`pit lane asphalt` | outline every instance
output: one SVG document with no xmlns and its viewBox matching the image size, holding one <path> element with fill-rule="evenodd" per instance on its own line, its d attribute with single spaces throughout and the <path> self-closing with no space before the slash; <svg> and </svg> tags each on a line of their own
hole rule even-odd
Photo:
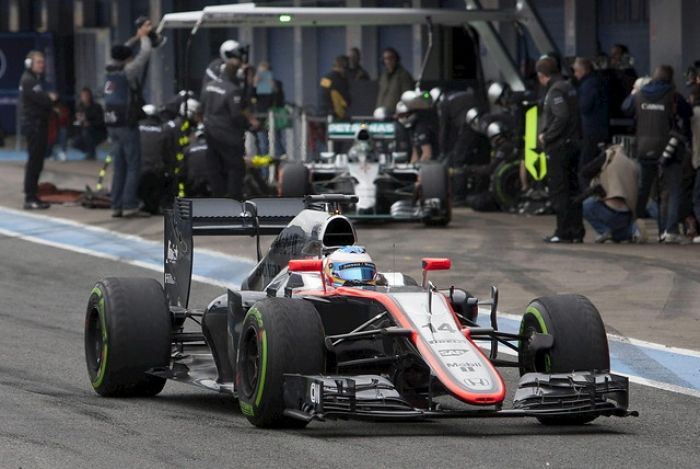
<svg viewBox="0 0 700 469">
<path fill-rule="evenodd" d="M 232 399 L 177 383 L 168 383 L 162 395 L 151 399 L 104 399 L 90 389 L 83 357 L 83 323 L 86 298 L 95 280 L 105 276 L 140 276 L 161 277 L 157 273 L 111 261 L 9 238 L 0 239 L 0 467 L 198 467 L 514 467 L 672 467 L 695 468 L 700 458 L 699 399 L 631 384 L 631 408 L 641 411 L 640 418 L 602 418 L 584 427 L 546 428 L 529 419 L 498 419 L 450 420 L 419 423 L 318 422 L 301 431 L 266 431 L 250 427 Z M 219 293 L 222 289 L 197 283 L 193 290 L 193 302 L 200 305 Z M 511 389 L 515 376 L 505 373 Z"/>
</svg>

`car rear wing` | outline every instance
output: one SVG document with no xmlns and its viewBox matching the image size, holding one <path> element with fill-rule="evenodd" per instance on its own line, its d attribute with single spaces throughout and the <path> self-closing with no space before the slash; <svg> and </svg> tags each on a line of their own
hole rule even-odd
<svg viewBox="0 0 700 469">
<path fill-rule="evenodd" d="M 170 307 L 187 308 L 191 282 L 193 259 L 193 236 L 255 236 L 258 261 L 261 257 L 260 244 L 260 235 L 279 235 L 302 210 L 307 209 L 329 211 L 337 211 L 340 203 L 357 201 L 356 197 L 336 194 L 307 196 L 303 198 L 258 198 L 240 202 L 234 199 L 212 198 L 191 199 L 187 198 L 176 199 L 172 209 L 165 212 L 164 221 L 164 283 L 166 296 Z"/>
</svg>

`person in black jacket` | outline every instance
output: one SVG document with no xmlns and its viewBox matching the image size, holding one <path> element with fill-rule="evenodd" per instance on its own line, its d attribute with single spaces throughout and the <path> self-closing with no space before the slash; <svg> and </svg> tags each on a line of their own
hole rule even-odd
<svg viewBox="0 0 700 469">
<path fill-rule="evenodd" d="M 243 196 L 243 183 L 245 175 L 244 150 L 244 133 L 250 127 L 256 128 L 260 123 L 246 111 L 247 104 L 244 100 L 242 91 L 237 78 L 239 68 L 243 65 L 240 56 L 231 55 L 228 59 L 220 78 L 209 82 L 203 89 L 202 98 L 202 107 L 207 147 L 207 156 L 212 194 L 215 197 L 229 197 L 240 200 Z"/>
<path fill-rule="evenodd" d="M 592 62 L 588 59 L 579 57 L 575 61 L 573 65 L 574 74 L 578 82 L 577 93 L 581 122 L 581 131 L 582 135 L 579 168 L 579 174 L 582 168 L 597 156 L 598 144 L 607 142 L 608 138 L 609 126 L 608 95 L 600 78 L 594 70 Z M 580 176 L 581 187 L 588 187 L 588 179 Z"/>
<path fill-rule="evenodd" d="M 24 208 L 29 210 L 49 208 L 49 204 L 40 201 L 37 194 L 38 188 L 38 182 L 42 169 L 48 146 L 48 122 L 53 106 L 53 102 L 57 101 L 57 95 L 44 89 L 41 77 L 45 69 L 45 56 L 39 51 L 30 51 L 25 62 L 26 68 L 20 80 L 20 96 L 22 108 L 22 132 L 26 138 L 28 153 L 28 158 L 25 168 L 24 188 L 25 198 Z"/>
<path fill-rule="evenodd" d="M 536 69 L 539 83 L 547 89 L 544 100 L 540 131 L 538 139 L 548 157 L 548 184 L 551 203 L 556 216 L 556 228 L 554 234 L 546 237 L 544 241 L 550 243 L 573 242 L 582 242 L 585 234 L 583 223 L 581 203 L 575 200 L 578 190 L 578 177 L 577 173 L 580 139 L 580 128 L 579 113 L 576 92 L 572 85 L 562 78 L 555 58 L 546 56 L 536 62 Z"/>
<path fill-rule="evenodd" d="M 144 111 L 147 117 L 139 122 L 141 156 L 141 171 L 138 194 L 143 203 L 143 209 L 147 212 L 153 214 L 159 213 L 161 209 L 171 205 L 173 192 L 172 187 L 172 180 L 175 156 L 174 142 L 169 133 L 166 125 L 158 115 L 155 106 L 146 104 Z"/>
</svg>

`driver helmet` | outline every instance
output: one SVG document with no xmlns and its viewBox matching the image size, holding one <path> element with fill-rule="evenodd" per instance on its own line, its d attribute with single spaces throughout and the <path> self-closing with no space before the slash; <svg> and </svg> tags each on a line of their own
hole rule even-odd
<svg viewBox="0 0 700 469">
<path fill-rule="evenodd" d="M 242 59 L 244 51 L 244 47 L 238 42 L 234 40 L 225 40 L 221 45 L 219 49 L 220 57 L 225 63 L 229 59 L 233 58 L 237 58 Z"/>
<path fill-rule="evenodd" d="M 396 106 L 396 117 L 399 123 L 406 128 L 411 128 L 414 124 L 417 119 L 417 115 L 411 111 L 405 102 L 399 101 Z"/>
<path fill-rule="evenodd" d="M 342 286 L 348 283 L 352 284 L 371 285 L 375 285 L 376 268 L 371 258 L 364 247 L 353 245 L 340 247 L 325 258 L 324 263 L 324 275 L 329 284 L 336 286 Z"/>
</svg>

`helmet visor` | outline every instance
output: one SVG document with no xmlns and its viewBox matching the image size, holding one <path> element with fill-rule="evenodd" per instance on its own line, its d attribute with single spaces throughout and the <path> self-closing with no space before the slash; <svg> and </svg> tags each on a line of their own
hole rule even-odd
<svg viewBox="0 0 700 469">
<path fill-rule="evenodd" d="M 336 276 L 346 281 L 352 281 L 367 282 L 373 280 L 377 269 L 373 263 L 361 262 L 362 263 L 354 262 L 348 262 L 346 263 L 340 263 L 336 265 L 335 270 L 334 268 Z"/>
</svg>

